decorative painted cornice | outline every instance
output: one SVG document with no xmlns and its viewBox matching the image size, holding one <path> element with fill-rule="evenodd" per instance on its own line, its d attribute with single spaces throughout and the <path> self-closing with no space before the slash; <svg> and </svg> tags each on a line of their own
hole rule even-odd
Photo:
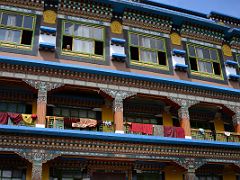
<svg viewBox="0 0 240 180">
<path fill-rule="evenodd" d="M 44 8 L 44 0 L 17 0 L 19 1 L 13 0 L 1 0 L 0 3 L 0 5 L 4 5 L 8 6 L 11 5 L 16 7 L 20 7 L 24 8 L 29 7 L 31 9 L 39 10 L 43 10 Z"/>
</svg>

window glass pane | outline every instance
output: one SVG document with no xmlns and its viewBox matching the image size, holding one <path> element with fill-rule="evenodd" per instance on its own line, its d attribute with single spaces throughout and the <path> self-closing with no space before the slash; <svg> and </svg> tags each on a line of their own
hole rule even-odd
<svg viewBox="0 0 240 180">
<path fill-rule="evenodd" d="M 28 28 L 32 29 L 33 19 L 33 17 L 29 16 L 25 16 L 24 19 L 24 28 Z"/>
<path fill-rule="evenodd" d="M 195 48 L 192 46 L 188 46 L 189 51 L 189 55 L 195 57 L 196 57 L 195 52 Z"/>
<path fill-rule="evenodd" d="M 88 111 L 88 118 L 95 119 L 96 119 L 96 112 L 92 111 Z"/>
<path fill-rule="evenodd" d="M 0 39 L 1 41 L 5 41 L 17 43 L 20 43 L 20 39 L 21 31 L 11 30 L 4 29 L 0 29 Z"/>
<path fill-rule="evenodd" d="M 53 114 L 56 116 L 61 116 L 61 109 L 59 108 L 54 108 L 53 110 Z"/>
<path fill-rule="evenodd" d="M 210 57 L 209 50 L 207 49 L 203 49 L 203 58 L 206 59 L 210 59 Z"/>
<path fill-rule="evenodd" d="M 99 28 L 94 28 L 93 31 L 93 38 L 99 40 L 103 40 L 103 30 Z"/>
<path fill-rule="evenodd" d="M 198 61 L 199 69 L 199 71 L 203 72 L 212 73 L 213 73 L 212 64 L 210 62 Z"/>
<path fill-rule="evenodd" d="M 78 111 L 73 109 L 72 111 L 71 109 L 71 117 L 78 117 Z"/>
<path fill-rule="evenodd" d="M 162 40 L 156 40 L 156 48 L 160 50 L 164 50 L 165 49 L 164 46 L 164 41 Z"/>
<path fill-rule="evenodd" d="M 238 55 L 237 58 L 237 60 L 240 66 L 240 55 Z"/>
<path fill-rule="evenodd" d="M 89 27 L 81 25 L 75 25 L 74 30 L 74 34 L 75 36 L 86 37 L 88 38 L 91 37 L 92 31 L 93 30 Z"/>
<path fill-rule="evenodd" d="M 70 114 L 69 109 L 67 109 L 63 108 L 62 111 L 62 115 L 65 117 L 70 117 Z"/>
<path fill-rule="evenodd" d="M 14 178 L 20 178 L 22 175 L 22 171 L 20 170 L 13 170 L 12 175 Z"/>
<path fill-rule="evenodd" d="M 12 172 L 9 170 L 3 170 L 2 173 L 2 177 L 11 177 L 12 176 Z"/>
<path fill-rule="evenodd" d="M 20 113 L 25 113 L 26 111 L 26 106 L 23 104 L 18 104 L 17 109 L 17 111 L 15 112 Z"/>
<path fill-rule="evenodd" d="M 141 61 L 146 62 L 157 63 L 157 52 L 148 51 L 144 50 L 141 50 L 140 53 L 141 57 Z"/>
<path fill-rule="evenodd" d="M 73 35 L 74 29 L 74 25 L 71 23 L 65 23 L 65 34 Z"/>
<path fill-rule="evenodd" d="M 79 117 L 84 118 L 88 117 L 87 116 L 87 111 L 85 110 L 80 110 L 79 113 Z"/>
<path fill-rule="evenodd" d="M 0 111 L 7 111 L 7 103 L 1 102 L 0 103 Z"/>
<path fill-rule="evenodd" d="M 134 45 L 138 46 L 139 44 L 138 39 L 138 35 L 134 34 L 131 34 L 130 36 L 131 40 L 131 44 Z"/>
<path fill-rule="evenodd" d="M 146 37 L 140 36 L 139 35 L 140 39 L 139 37 L 140 41 L 140 46 L 147 48 L 151 48 L 151 39 Z"/>
<path fill-rule="evenodd" d="M 203 58 L 203 49 L 201 48 L 196 48 L 197 56 L 197 57 L 202 58 Z"/>
<path fill-rule="evenodd" d="M 211 58 L 211 59 L 216 60 L 217 60 L 217 51 L 215 50 L 210 50 Z"/>
<path fill-rule="evenodd" d="M 22 22 L 23 16 L 21 15 L 16 15 L 3 13 L 2 21 L 2 25 L 3 24 L 7 26 L 15 26 L 22 27 Z"/>
<path fill-rule="evenodd" d="M 73 51 L 77 51 L 87 53 L 93 54 L 94 50 L 94 41 L 84 40 L 74 39 L 73 42 Z"/>
</svg>

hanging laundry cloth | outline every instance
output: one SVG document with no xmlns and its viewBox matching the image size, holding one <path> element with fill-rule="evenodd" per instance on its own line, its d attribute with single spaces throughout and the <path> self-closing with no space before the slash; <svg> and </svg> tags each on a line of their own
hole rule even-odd
<svg viewBox="0 0 240 180">
<path fill-rule="evenodd" d="M 17 113 L 9 113 L 8 111 L 8 115 L 14 123 L 15 124 L 19 124 L 23 119 L 22 120 L 22 115 Z"/>
<path fill-rule="evenodd" d="M 161 125 L 154 125 L 153 132 L 154 136 L 164 136 L 164 127 Z"/>
<path fill-rule="evenodd" d="M 175 137 L 174 127 L 170 126 L 164 126 L 164 137 Z"/>
<path fill-rule="evenodd" d="M 151 124 L 142 124 L 142 132 L 143 134 L 152 135 L 153 133 L 153 125 Z"/>
<path fill-rule="evenodd" d="M 0 124 L 7 124 L 8 120 L 8 113 L 6 112 L 0 112 Z"/>
<path fill-rule="evenodd" d="M 131 126 L 130 131 L 134 133 L 142 133 L 143 132 L 143 128 L 142 124 L 138 123 L 131 123 Z"/>
<path fill-rule="evenodd" d="M 22 118 L 24 122 L 24 123 L 28 124 L 32 124 L 33 121 L 31 113 L 30 115 L 28 114 L 22 114 Z"/>
<path fill-rule="evenodd" d="M 92 127 L 96 127 L 97 123 L 97 120 L 85 118 L 80 118 L 80 122 L 72 123 L 72 127 L 83 128 Z"/>
<path fill-rule="evenodd" d="M 175 131 L 175 137 L 178 138 L 185 138 L 185 133 L 183 128 L 181 127 L 174 127 Z"/>
</svg>

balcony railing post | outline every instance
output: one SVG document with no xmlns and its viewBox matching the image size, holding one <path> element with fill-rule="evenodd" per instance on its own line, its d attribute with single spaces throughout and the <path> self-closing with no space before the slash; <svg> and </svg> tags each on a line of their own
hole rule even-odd
<svg viewBox="0 0 240 180">
<path fill-rule="evenodd" d="M 185 133 L 185 138 L 187 138 L 191 139 L 191 128 L 190 123 L 189 108 L 194 105 L 200 102 L 197 102 L 199 101 L 186 99 L 181 98 L 177 98 L 169 97 L 169 99 L 170 99 L 179 105 L 180 107 L 178 111 L 179 120 L 180 122 L 180 126 L 184 129 Z"/>
<path fill-rule="evenodd" d="M 46 123 L 46 116 L 47 98 L 47 92 L 53 89 L 55 89 L 63 85 L 62 83 L 57 83 L 49 82 L 34 80 L 24 80 L 25 82 L 33 87 L 38 90 L 37 105 L 37 122 L 36 126 L 39 127 L 45 127 Z"/>
<path fill-rule="evenodd" d="M 113 98 L 114 98 L 113 103 L 114 119 L 115 129 L 115 133 L 124 133 L 123 115 L 123 100 L 127 98 L 136 94 L 136 93 L 125 91 L 120 90 L 106 89 L 100 89 L 104 92 L 109 95 Z"/>
</svg>

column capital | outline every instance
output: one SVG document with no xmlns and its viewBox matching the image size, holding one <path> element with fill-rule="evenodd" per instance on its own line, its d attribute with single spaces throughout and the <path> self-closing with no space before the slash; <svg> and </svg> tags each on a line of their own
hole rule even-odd
<svg viewBox="0 0 240 180">
<path fill-rule="evenodd" d="M 114 98 L 113 105 L 113 109 L 116 113 L 116 111 L 121 111 L 122 113 L 123 109 L 123 100 L 129 97 L 138 94 L 136 93 L 127 91 L 119 90 L 108 89 L 102 88 L 104 89 L 100 89 L 104 92 L 113 98 Z"/>
<path fill-rule="evenodd" d="M 188 158 L 179 158 L 176 162 L 176 163 L 185 168 L 188 172 L 192 173 L 196 172 L 194 171 L 196 170 L 203 165 L 206 164 L 206 161 L 202 159 Z"/>
<path fill-rule="evenodd" d="M 168 97 L 169 99 L 176 103 L 180 106 L 182 107 L 180 108 L 188 108 L 200 102 L 196 100 L 194 100 L 183 98 Z"/>
<path fill-rule="evenodd" d="M 46 162 L 55 158 L 61 155 L 53 151 L 49 151 L 40 149 L 39 150 L 37 149 L 25 150 L 23 149 L 17 152 L 16 153 L 22 157 L 28 160 L 29 162 L 34 163 L 46 163 Z"/>
<path fill-rule="evenodd" d="M 225 106 L 235 113 L 232 117 L 233 124 L 236 125 L 240 124 L 240 106 L 229 105 L 225 105 Z"/>
<path fill-rule="evenodd" d="M 45 92 L 50 91 L 50 90 L 58 88 L 64 85 L 63 83 L 48 82 L 44 81 L 36 80 L 23 79 L 23 81 L 24 81 L 31 86 L 40 91 Z"/>
</svg>

